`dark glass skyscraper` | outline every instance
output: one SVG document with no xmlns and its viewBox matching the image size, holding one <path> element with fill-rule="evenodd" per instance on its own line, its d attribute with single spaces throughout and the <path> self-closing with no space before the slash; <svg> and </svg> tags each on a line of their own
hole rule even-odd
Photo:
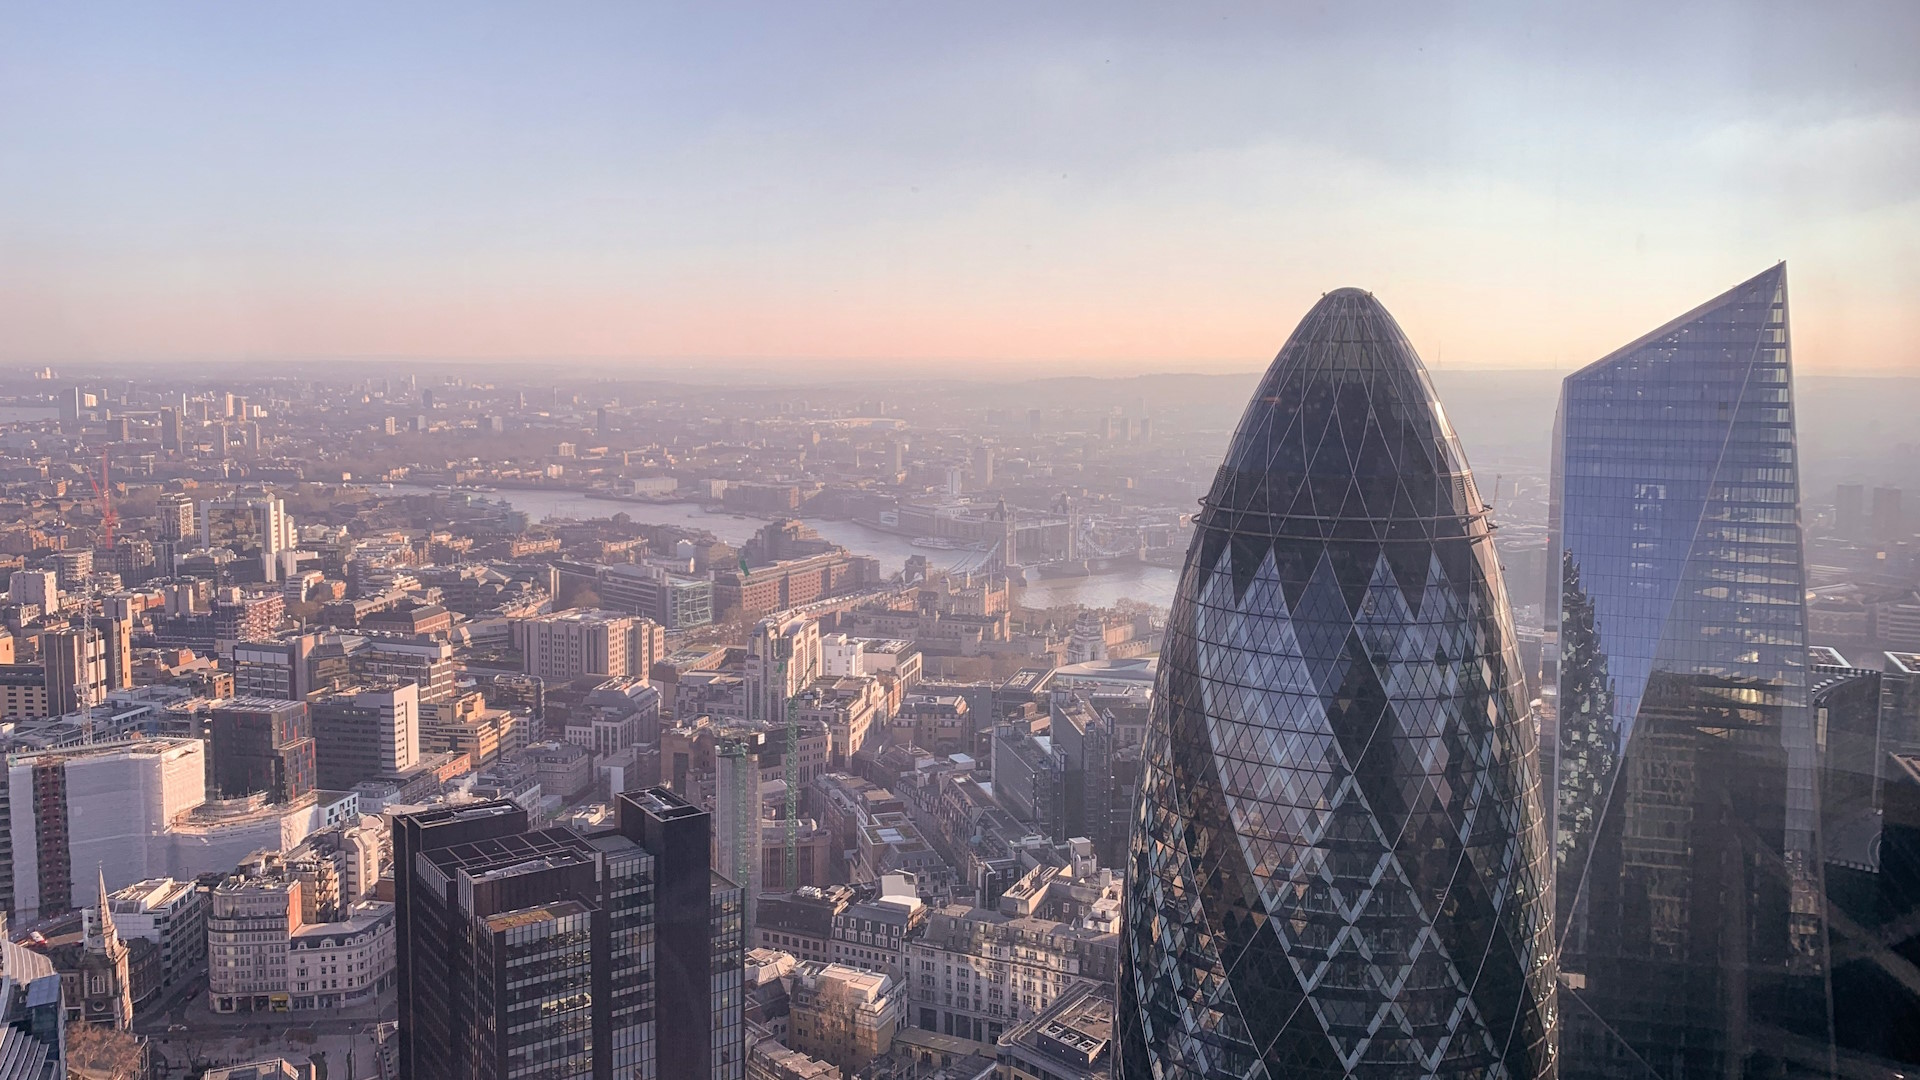
<svg viewBox="0 0 1920 1080">
<path fill-rule="evenodd" d="M 1308 313 L 1268 370 L 1242 419 L 1201 514 L 1168 625 L 1131 836 L 1119 989 L 1119 1075 L 1131 1078 L 1499 1077 L 1523 1080 L 1553 1075 L 1556 1014 L 1544 799 L 1508 606 L 1485 507 L 1419 358 L 1395 322 L 1370 294 L 1347 288 L 1329 294 Z"/>
<path fill-rule="evenodd" d="M 1830 1033 L 1817 788 L 1818 753 L 1808 705 L 1803 566 L 1785 277 L 1778 265 L 1565 379 L 1556 427 L 1551 525 L 1557 586 L 1548 588 L 1548 627 L 1555 630 L 1558 808 L 1554 849 L 1564 978 L 1562 1071 L 1578 1077 L 1686 1078 L 1827 1071 Z"/>
<path fill-rule="evenodd" d="M 663 788 L 620 794 L 617 827 L 583 834 L 562 828 L 529 831 L 527 812 L 511 802 L 490 802 L 395 816 L 394 835 L 401 1073 L 419 1080 L 440 1077 L 485 1080 L 525 1077 L 607 1080 L 743 1080 L 745 1062 L 741 890 L 708 868 L 708 815 Z"/>
</svg>

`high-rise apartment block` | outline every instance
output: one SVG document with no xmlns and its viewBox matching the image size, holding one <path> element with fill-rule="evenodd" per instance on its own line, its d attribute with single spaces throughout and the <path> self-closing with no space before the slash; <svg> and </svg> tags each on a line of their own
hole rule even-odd
<svg viewBox="0 0 1920 1080">
<path fill-rule="evenodd" d="M 1899 488 L 1879 487 L 1872 491 L 1871 524 L 1871 535 L 1874 540 L 1887 543 L 1908 539 L 1912 533 L 1906 524 L 1902 507 L 1902 492 Z"/>
<path fill-rule="evenodd" d="M 400 1068 L 409 1077 L 507 1077 L 533 1065 L 558 1075 L 702 1080 L 745 1077 L 740 889 L 709 870 L 709 816 L 663 788 L 618 796 L 618 827 L 585 834 L 559 828 L 529 832 L 526 811 L 504 800 L 400 816 L 394 822 L 395 892 L 399 912 Z"/>
<path fill-rule="evenodd" d="M 192 497 L 177 493 L 165 493 L 158 497 L 156 508 L 156 533 L 163 540 L 178 541 L 196 537 L 197 531 L 195 506 Z"/>
</svg>

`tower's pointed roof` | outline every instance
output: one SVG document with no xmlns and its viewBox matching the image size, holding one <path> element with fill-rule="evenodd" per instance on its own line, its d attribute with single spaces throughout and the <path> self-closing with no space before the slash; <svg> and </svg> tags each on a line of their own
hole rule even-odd
<svg viewBox="0 0 1920 1080">
<path fill-rule="evenodd" d="M 97 866 L 97 932 L 100 949 L 110 949 L 118 939 L 117 928 L 114 923 L 109 900 L 109 893 L 105 883 L 103 866 Z M 90 940 L 89 947 L 94 944 Z"/>
<path fill-rule="evenodd" d="M 1462 452 L 1417 353 L 1395 320 L 1370 292 L 1347 287 L 1326 294 L 1303 319 L 1272 362 L 1241 420 L 1201 520 L 1242 535 L 1295 536 L 1365 540 L 1427 540 L 1463 533 L 1465 522 L 1483 512 Z"/>
<path fill-rule="evenodd" d="M 1757 317 L 1740 321 L 1750 323 L 1757 330 L 1767 322 L 1763 313 L 1785 289 L 1786 263 L 1782 261 L 1611 352 L 1574 373 L 1572 378 L 1603 369 L 1620 359 L 1635 354 L 1647 346 L 1686 332 L 1695 324 L 1703 322 L 1716 313 L 1732 307 L 1749 307 L 1761 309 Z"/>
</svg>

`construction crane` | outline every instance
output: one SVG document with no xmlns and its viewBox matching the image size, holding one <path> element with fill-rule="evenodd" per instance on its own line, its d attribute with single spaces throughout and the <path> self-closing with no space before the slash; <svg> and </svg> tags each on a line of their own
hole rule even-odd
<svg viewBox="0 0 1920 1080">
<path fill-rule="evenodd" d="M 810 657 L 807 670 L 795 691 L 785 696 L 787 736 L 785 759 L 786 807 L 785 836 L 785 883 L 787 888 L 797 888 L 799 761 L 799 726 L 798 709 L 801 690 L 812 679 L 812 665 Z M 784 685 L 791 655 L 782 657 L 777 670 Z"/>
<path fill-rule="evenodd" d="M 100 474 L 97 480 L 90 469 L 86 474 L 101 507 L 104 548 L 110 550 L 114 547 L 113 531 L 117 521 L 117 516 L 111 505 L 110 492 L 110 448 L 103 448 Z"/>
</svg>

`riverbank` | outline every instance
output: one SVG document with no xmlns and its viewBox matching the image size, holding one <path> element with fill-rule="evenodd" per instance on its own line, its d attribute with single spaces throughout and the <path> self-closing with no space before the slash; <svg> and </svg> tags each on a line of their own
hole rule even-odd
<svg viewBox="0 0 1920 1080">
<path fill-rule="evenodd" d="M 504 501 L 537 522 L 549 518 L 605 518 L 623 512 L 636 522 L 703 530 L 732 545 L 741 545 L 769 520 L 732 512 L 711 514 L 696 503 L 633 503 L 594 498 L 583 492 L 500 487 L 484 494 L 489 498 Z M 1144 564 L 1136 564 L 1082 577 L 1033 580 L 1019 590 L 1019 603 L 1036 608 L 1078 604 L 1090 607 L 1109 607 L 1126 598 L 1161 607 L 1170 607 L 1178 576 L 1176 570 Z M 879 559 L 883 574 L 898 573 L 910 557 L 923 556 L 933 565 L 946 567 L 975 553 L 916 548 L 910 538 L 875 529 L 852 520 L 799 517 L 827 539 L 856 553 Z M 422 493 L 434 490 L 416 485 L 395 484 L 395 493 Z"/>
</svg>

